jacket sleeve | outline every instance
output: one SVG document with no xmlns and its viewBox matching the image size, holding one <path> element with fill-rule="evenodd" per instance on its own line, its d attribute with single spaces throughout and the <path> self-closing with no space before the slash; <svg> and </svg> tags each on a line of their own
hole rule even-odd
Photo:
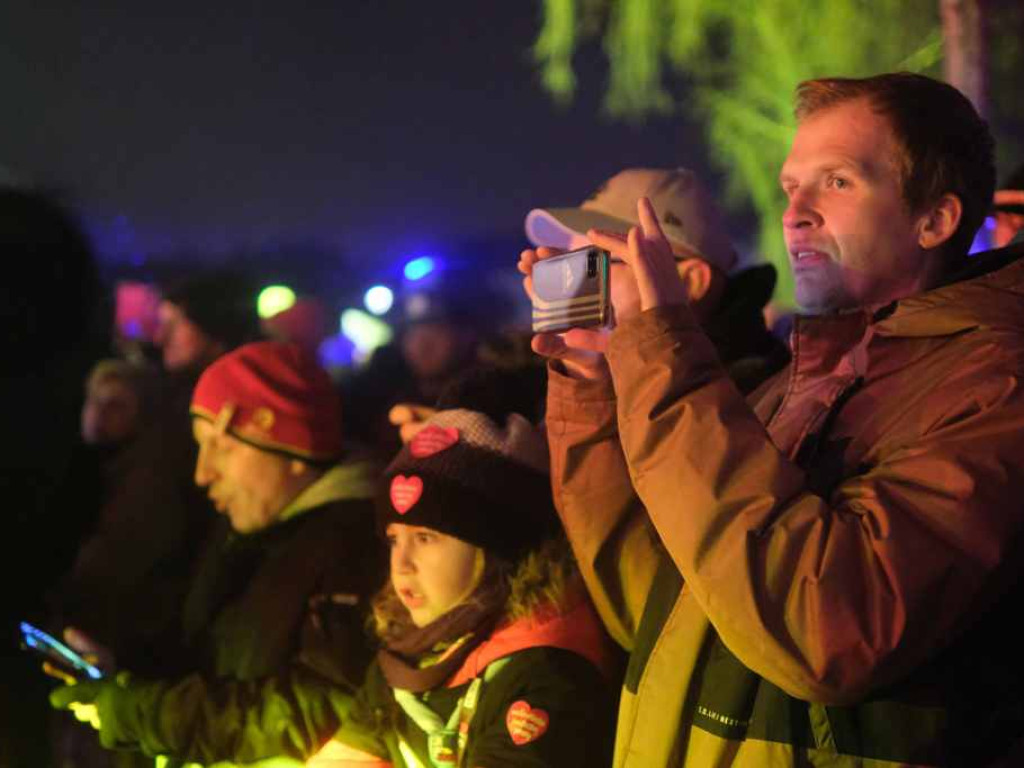
<svg viewBox="0 0 1024 768">
<path fill-rule="evenodd" d="M 550 449 L 553 491 L 555 503 L 591 597 L 610 636 L 626 650 L 631 650 L 658 562 L 658 544 L 644 509 L 633 488 L 618 437 L 615 394 L 609 381 L 582 381 L 568 377 L 549 365 L 549 376 L 546 425 Z"/>
<path fill-rule="evenodd" d="M 547 648 L 537 648 L 519 652 L 510 664 L 485 685 L 477 714 L 472 723 L 464 763 L 467 768 L 561 768 L 565 766 L 605 766 L 611 762 L 616 697 L 607 682 L 590 662 L 569 651 Z"/>
<path fill-rule="evenodd" d="M 392 699 L 392 690 L 387 686 L 378 664 L 373 664 L 368 671 L 365 681 L 348 706 L 338 729 L 329 742 L 305 764 L 311 768 L 376 768 L 389 766 L 389 751 L 385 734 L 386 729 L 383 701 Z"/>
<path fill-rule="evenodd" d="M 174 682 L 122 679 L 105 683 L 95 702 L 100 716 L 100 741 L 106 748 L 137 747 L 152 756 L 163 754 L 204 764 L 225 760 L 244 762 L 281 755 L 304 759 L 314 753 L 334 734 L 352 703 L 354 695 L 323 677 L 297 666 L 286 673 L 261 681 L 213 680 L 194 674 Z"/>
<path fill-rule="evenodd" d="M 799 699 L 839 704 L 857 701 L 868 691 L 902 677 L 935 654 L 974 618 L 1021 527 L 1020 488 L 1024 482 L 1024 399 L 1018 370 L 996 371 L 962 393 L 962 400 L 935 423 L 921 426 L 918 436 L 886 453 L 878 462 L 841 481 L 827 500 L 809 491 L 804 472 L 784 456 L 718 364 L 712 347 L 685 307 L 662 307 L 626 321 L 611 337 L 609 361 L 619 402 L 621 440 L 635 486 L 671 557 L 723 641 L 746 666 Z"/>
</svg>

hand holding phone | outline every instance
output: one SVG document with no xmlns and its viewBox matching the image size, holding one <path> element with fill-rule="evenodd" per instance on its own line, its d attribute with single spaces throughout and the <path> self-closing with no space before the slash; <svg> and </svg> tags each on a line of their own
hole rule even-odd
<svg viewBox="0 0 1024 768">
<path fill-rule="evenodd" d="M 533 329 L 535 333 L 561 332 L 574 328 L 588 328 L 605 326 L 610 318 L 610 284 L 609 253 L 602 249 L 590 246 L 577 250 L 540 260 L 532 267 L 532 311 Z"/>
<path fill-rule="evenodd" d="M 62 672 L 76 679 L 88 678 L 96 680 L 101 679 L 104 675 L 103 671 L 72 649 L 49 634 L 27 622 L 23 622 L 19 623 L 22 638 L 21 643 L 23 648 L 40 656 L 48 663 L 52 665 Z"/>
<path fill-rule="evenodd" d="M 604 354 L 607 344 L 607 329 L 600 327 L 588 328 L 572 328 L 564 332 L 544 332 L 535 334 L 531 343 L 533 351 L 540 355 L 559 362 L 566 373 L 575 378 L 588 379 L 604 379 L 608 374 Z M 542 261 L 562 255 L 564 251 L 554 248 L 540 247 L 522 251 L 517 267 L 518 271 L 524 275 L 523 287 L 532 304 L 536 295 L 533 282 L 533 269 Z"/>
</svg>

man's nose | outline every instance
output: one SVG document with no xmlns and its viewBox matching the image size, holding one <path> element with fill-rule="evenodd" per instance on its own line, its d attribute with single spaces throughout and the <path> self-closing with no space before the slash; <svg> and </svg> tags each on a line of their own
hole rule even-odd
<svg viewBox="0 0 1024 768">
<path fill-rule="evenodd" d="M 197 486 L 206 487 L 212 482 L 215 477 L 215 472 L 211 464 L 208 449 L 201 447 L 197 458 L 194 475 L 194 481 Z"/>
<path fill-rule="evenodd" d="M 820 225 L 822 220 L 816 206 L 816 199 L 812 191 L 798 188 L 790 193 L 787 206 L 783 214 L 782 222 L 785 229 L 795 229 Z"/>
</svg>

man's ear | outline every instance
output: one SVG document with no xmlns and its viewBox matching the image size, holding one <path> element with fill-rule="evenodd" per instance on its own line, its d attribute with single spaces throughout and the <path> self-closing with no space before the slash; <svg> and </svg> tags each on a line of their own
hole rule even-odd
<svg viewBox="0 0 1024 768">
<path fill-rule="evenodd" d="M 697 258 L 688 258 L 677 263 L 677 270 L 686 287 L 688 300 L 691 305 L 698 303 L 707 296 L 712 287 L 713 275 L 712 267 L 704 260 Z"/>
<path fill-rule="evenodd" d="M 958 196 L 951 193 L 946 193 L 919 219 L 919 233 L 918 237 L 919 245 L 925 249 L 933 249 L 941 245 L 950 239 L 956 231 L 960 223 L 963 212 L 962 203 Z"/>
</svg>

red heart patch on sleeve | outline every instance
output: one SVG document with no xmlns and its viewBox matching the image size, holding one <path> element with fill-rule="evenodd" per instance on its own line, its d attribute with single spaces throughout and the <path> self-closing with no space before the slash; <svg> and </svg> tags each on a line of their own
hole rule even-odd
<svg viewBox="0 0 1024 768">
<path fill-rule="evenodd" d="M 416 476 L 406 477 L 398 474 L 393 479 L 390 486 L 390 499 L 394 509 L 402 516 L 419 501 L 421 497 L 423 489 L 422 479 Z"/>
<path fill-rule="evenodd" d="M 513 743 L 519 746 L 535 741 L 545 733 L 549 724 L 549 715 L 545 710 L 534 708 L 525 700 L 519 700 L 510 705 L 506 717 L 506 725 Z"/>
<path fill-rule="evenodd" d="M 425 458 L 445 450 L 456 444 L 459 439 L 459 430 L 453 427 L 443 428 L 437 425 L 429 425 L 416 434 L 410 444 L 410 452 L 414 458 Z"/>
</svg>

